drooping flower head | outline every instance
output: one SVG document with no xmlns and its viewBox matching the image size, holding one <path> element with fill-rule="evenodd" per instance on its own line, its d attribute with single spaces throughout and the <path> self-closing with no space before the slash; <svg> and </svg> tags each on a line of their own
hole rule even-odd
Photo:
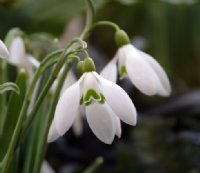
<svg viewBox="0 0 200 173">
<path fill-rule="evenodd" d="M 119 138 L 121 135 L 121 128 L 120 119 L 126 123 L 132 125 L 136 125 L 136 111 L 134 106 L 131 100 L 124 90 L 120 87 L 114 83 L 105 79 L 99 75 L 94 71 L 89 71 L 84 73 L 78 81 L 66 90 L 60 98 L 57 105 L 55 113 L 54 119 L 50 128 L 48 139 L 49 142 L 53 141 L 64 134 L 72 125 L 74 121 L 79 114 L 81 106 L 84 106 L 87 121 L 91 129 L 98 139 L 107 144 L 111 144 L 116 134 Z"/>
<path fill-rule="evenodd" d="M 33 66 L 37 68 L 40 64 L 32 55 L 26 53 L 24 42 L 22 38 L 20 37 L 14 37 L 9 47 L 9 49 L 8 50 L 6 46 L 0 39 L 0 58 L 8 59 L 7 60 L 8 62 L 13 65 L 16 66 L 21 69 L 22 68 L 30 75 L 28 76 L 33 76 Z"/>
<path fill-rule="evenodd" d="M 153 95 L 157 94 L 163 96 L 167 96 L 169 95 L 171 91 L 171 87 L 167 75 L 159 63 L 151 56 L 139 50 L 132 45 L 130 43 L 129 39 L 127 35 L 123 30 L 119 30 L 118 32 L 117 30 L 115 37 L 116 37 L 116 41 L 119 47 L 119 48 L 115 56 L 102 71 L 101 74 L 103 77 L 114 82 L 118 81 L 117 80 L 117 64 L 120 78 L 127 77 L 129 78 L 136 88 L 146 95 Z"/>
</svg>

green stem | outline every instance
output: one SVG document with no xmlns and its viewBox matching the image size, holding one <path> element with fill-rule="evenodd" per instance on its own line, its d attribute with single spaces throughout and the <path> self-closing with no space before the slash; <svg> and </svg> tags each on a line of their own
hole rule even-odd
<svg viewBox="0 0 200 173">
<path fill-rule="evenodd" d="M 4 93 L 5 94 L 1 94 L 0 99 L 1 108 L 0 113 L 0 137 L 1 137 L 3 133 L 3 129 L 6 118 L 6 94 Z M 7 82 L 7 63 L 4 59 L 1 64 L 1 69 L 2 67 L 1 71 L 2 69 L 1 83 L 3 83 Z"/>
<path fill-rule="evenodd" d="M 109 26 L 116 30 L 116 31 L 120 30 L 120 28 L 116 23 L 108 21 L 99 21 L 95 23 L 94 22 L 93 28 L 99 26 Z"/>
<path fill-rule="evenodd" d="M 103 164 L 103 158 L 102 157 L 98 157 L 84 172 L 82 173 L 92 173 L 96 172 L 96 171 L 99 166 Z"/>
<path fill-rule="evenodd" d="M 23 121 L 25 119 L 27 112 L 27 111 L 31 98 L 33 92 L 36 84 L 39 78 L 41 73 L 43 70 L 43 66 L 51 59 L 54 54 L 51 54 L 51 56 L 47 56 L 47 58 L 42 62 L 40 66 L 37 70 L 34 76 L 29 89 L 28 90 L 26 96 L 25 96 L 22 108 L 17 122 L 16 125 L 13 135 L 11 139 L 11 141 L 9 145 L 8 150 L 1 164 L 3 172 L 4 173 L 6 173 L 8 169 L 10 161 L 11 161 L 12 157 L 12 155 L 14 152 L 19 139 L 20 134 Z M 57 51 L 56 54 L 58 53 Z"/>
<path fill-rule="evenodd" d="M 97 27 L 100 26 L 107 26 L 111 27 L 116 31 L 120 30 L 120 27 L 116 24 L 114 22 L 106 21 L 99 21 L 95 23 L 90 27 L 86 29 L 88 30 L 85 31 L 83 36 L 82 37 L 85 41 L 89 36 L 92 30 Z"/>
<path fill-rule="evenodd" d="M 72 47 L 73 43 L 77 42 L 80 43 L 81 47 L 82 48 L 77 49 L 74 51 L 69 51 L 66 55 L 64 52 L 63 56 L 64 54 L 63 58 L 60 58 L 60 61 L 59 61 L 54 69 L 54 71 L 51 76 L 46 85 L 42 91 L 33 108 L 33 109 L 28 117 L 29 117 L 25 122 L 23 125 L 22 131 L 20 139 L 22 139 L 24 136 L 27 130 L 30 126 L 34 118 L 34 117 L 38 110 L 42 102 L 46 95 L 46 94 L 50 88 L 57 76 L 67 57 L 72 58 L 69 56 L 75 54 L 73 53 L 78 53 L 80 51 L 84 50 L 86 48 L 87 44 L 78 38 L 72 40 L 72 42 L 68 45 L 66 49 Z M 76 59 L 78 58 L 72 57 Z"/>
<path fill-rule="evenodd" d="M 66 78 L 68 72 L 71 67 L 72 63 L 67 62 L 66 66 L 65 67 L 59 80 L 58 85 L 56 89 L 55 94 L 54 94 L 52 103 L 48 114 L 47 117 L 44 127 L 44 132 L 42 136 L 40 138 L 39 143 L 39 147 L 36 154 L 34 168 L 33 167 L 33 172 L 40 172 L 41 166 L 44 156 L 46 150 L 47 142 L 47 138 L 49 130 L 49 128 L 51 124 L 54 114 L 55 110 L 60 94 L 60 92 L 62 88 L 64 82 Z"/>
<path fill-rule="evenodd" d="M 80 38 L 84 40 L 87 34 L 86 34 L 91 26 L 93 25 L 95 18 L 95 9 L 94 4 L 92 0 L 85 0 L 86 2 L 87 9 L 86 20 L 86 24 L 84 29 L 80 37 Z"/>
</svg>

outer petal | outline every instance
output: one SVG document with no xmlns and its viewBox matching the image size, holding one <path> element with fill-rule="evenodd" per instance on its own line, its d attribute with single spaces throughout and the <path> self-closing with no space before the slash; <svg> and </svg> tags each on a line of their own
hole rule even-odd
<svg viewBox="0 0 200 173">
<path fill-rule="evenodd" d="M 62 135 L 71 127 L 74 120 L 79 113 L 80 99 L 80 92 L 79 81 L 78 81 L 66 90 L 61 97 L 58 102 L 56 109 L 54 118 L 55 120 L 55 125 L 59 135 Z"/>
<path fill-rule="evenodd" d="M 31 55 L 27 55 L 27 57 L 30 62 L 34 67 L 38 68 L 40 64 L 40 62 L 35 58 Z"/>
<path fill-rule="evenodd" d="M 56 140 L 56 139 L 60 137 L 60 136 L 56 128 L 54 120 L 53 120 L 49 130 L 48 139 L 47 140 L 48 142 L 52 142 Z"/>
<path fill-rule="evenodd" d="M 102 92 L 107 102 L 112 109 L 115 114 L 123 121 L 128 124 L 132 125 L 136 125 L 137 117 L 136 110 L 134 105 L 132 101 L 124 90 L 119 86 L 114 83 L 107 80 L 95 73 L 101 84 L 102 90 Z"/>
<path fill-rule="evenodd" d="M 23 41 L 20 37 L 15 37 L 17 38 L 14 38 L 10 46 L 10 55 L 9 62 L 13 64 L 14 65 L 20 66 L 22 64 L 27 64 L 23 62 L 26 61 L 25 58 L 25 49 Z"/>
<path fill-rule="evenodd" d="M 115 122 L 115 133 L 119 139 L 121 136 L 121 123 L 119 118 L 117 117 L 119 116 L 114 116 Z"/>
<path fill-rule="evenodd" d="M 31 65 L 30 60 L 29 62 L 30 55 L 25 55 L 24 58 L 20 59 L 22 60 L 21 63 L 20 65 L 19 63 L 19 67 L 22 68 L 24 68 L 27 72 L 29 75 L 29 77 L 33 77 L 34 73 L 34 70 L 32 66 Z"/>
<path fill-rule="evenodd" d="M 81 114 L 77 116 L 76 117 L 75 119 L 72 127 L 73 131 L 74 132 L 76 136 L 80 136 L 82 134 L 83 130 L 83 124 Z"/>
<path fill-rule="evenodd" d="M 89 106 L 86 106 L 86 117 L 90 127 L 97 138 L 107 144 L 111 144 L 114 138 L 115 132 L 114 122 L 113 117 L 113 113 L 112 111 L 106 103 L 104 104 L 94 103 Z"/>
<path fill-rule="evenodd" d="M 65 90 L 77 81 L 77 80 L 73 72 L 71 71 L 69 71 L 66 78 L 64 83 L 63 86 L 62 90 L 61 91 L 61 96 Z"/>
<path fill-rule="evenodd" d="M 126 69 L 129 77 L 132 82 L 138 90 L 147 95 L 154 95 L 158 93 L 158 91 L 163 90 L 162 84 L 161 83 L 157 75 L 153 69 L 146 60 L 144 60 L 138 52 L 136 48 L 135 48 L 131 45 L 127 45 L 128 49 L 126 49 L 127 53 L 126 54 L 127 58 L 126 63 Z"/>
<path fill-rule="evenodd" d="M 55 172 L 47 161 L 43 161 L 41 169 L 41 173 L 55 173 Z"/>
<path fill-rule="evenodd" d="M 151 56 L 139 50 L 138 51 L 139 53 L 143 59 L 145 59 L 154 70 L 159 78 L 164 90 L 160 90 L 162 91 L 159 93 L 157 93 L 163 96 L 168 96 L 171 92 L 171 88 L 169 80 L 166 73 L 158 62 Z M 162 92 L 163 91 L 165 92 Z"/>
<path fill-rule="evenodd" d="M 0 40 L 0 58 L 8 58 L 9 57 L 9 53 L 7 48 L 4 43 Z"/>
<path fill-rule="evenodd" d="M 117 82 L 117 56 L 115 56 L 104 68 L 101 72 L 100 75 L 104 77 L 106 79 L 111 81 L 115 83 Z"/>
</svg>

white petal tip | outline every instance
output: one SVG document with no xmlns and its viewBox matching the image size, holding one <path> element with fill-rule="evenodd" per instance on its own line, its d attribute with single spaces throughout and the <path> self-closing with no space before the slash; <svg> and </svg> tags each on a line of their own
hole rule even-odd
<svg viewBox="0 0 200 173">
<path fill-rule="evenodd" d="M 112 144 L 114 139 L 110 140 L 111 139 L 105 140 L 103 140 L 99 138 L 96 136 L 99 140 L 108 145 Z"/>
<path fill-rule="evenodd" d="M 54 121 L 53 121 L 50 127 L 48 136 L 47 141 L 49 143 L 54 142 L 57 138 L 61 137 L 60 136 L 57 131 L 55 125 Z"/>
<path fill-rule="evenodd" d="M 121 134 L 117 134 L 115 135 L 119 138 L 121 138 Z"/>
<path fill-rule="evenodd" d="M 0 40 L 0 58 L 4 58 L 2 59 L 7 58 L 9 57 L 9 53 L 7 48 L 4 43 Z"/>
<path fill-rule="evenodd" d="M 171 87 L 167 88 L 169 89 L 164 89 L 158 92 L 157 94 L 164 97 L 169 97 L 171 94 Z"/>
</svg>

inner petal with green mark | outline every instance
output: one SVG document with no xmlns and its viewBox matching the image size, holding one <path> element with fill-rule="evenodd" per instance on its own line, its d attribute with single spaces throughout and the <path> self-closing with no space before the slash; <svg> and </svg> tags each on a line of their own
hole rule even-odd
<svg viewBox="0 0 200 173">
<path fill-rule="evenodd" d="M 80 105 L 84 103 L 87 107 L 88 106 L 95 102 L 97 102 L 101 104 L 104 104 L 105 102 L 105 97 L 102 95 L 104 94 L 98 93 L 93 89 L 89 89 L 86 93 L 87 94 L 83 95 L 80 101 Z"/>
<path fill-rule="evenodd" d="M 127 76 L 127 71 L 125 66 L 124 65 L 120 67 L 120 69 L 119 73 L 120 79 L 122 79 Z"/>
</svg>

